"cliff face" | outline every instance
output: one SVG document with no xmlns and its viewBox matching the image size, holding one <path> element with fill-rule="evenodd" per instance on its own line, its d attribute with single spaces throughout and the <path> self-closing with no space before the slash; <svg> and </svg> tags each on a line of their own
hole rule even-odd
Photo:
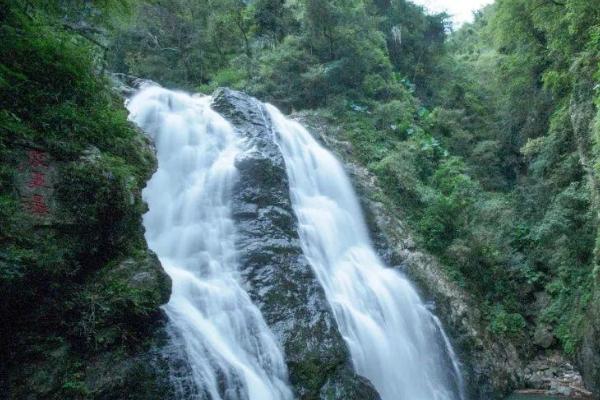
<svg viewBox="0 0 600 400">
<path fill-rule="evenodd" d="M 284 161 L 274 137 L 271 124 L 263 105 L 254 99 L 239 92 L 223 89 L 214 94 L 213 108 L 230 121 L 245 140 L 248 151 L 235 161 L 240 177 L 234 191 L 233 212 L 238 232 L 238 247 L 240 268 L 250 295 L 261 310 L 266 321 L 283 347 L 290 374 L 290 379 L 298 397 L 302 399 L 347 399 L 366 400 L 379 398 L 369 382 L 353 373 L 348 352 L 321 287 L 309 264 L 303 255 L 296 227 L 297 221 L 291 206 L 288 181 Z"/>
<path fill-rule="evenodd" d="M 588 310 L 587 319 L 585 326 L 584 337 L 579 356 L 579 363 L 582 367 L 583 376 L 587 385 L 596 395 L 595 399 L 600 399 L 600 290 L 597 290 Z"/>
<path fill-rule="evenodd" d="M 569 114 L 577 146 L 577 153 L 580 164 L 585 174 L 591 201 L 592 214 L 597 224 L 600 219 L 600 184 L 599 180 L 600 168 L 600 108 L 600 98 L 594 76 L 597 72 L 599 58 L 585 53 L 573 63 L 570 71 L 574 78 L 574 85 L 569 104 Z M 587 386 L 596 394 L 595 398 L 600 399 L 600 277 L 599 273 L 600 251 L 600 235 L 597 229 L 596 234 L 596 247 L 594 251 L 594 270 L 591 275 L 591 298 L 588 302 L 582 320 L 582 341 L 579 347 L 577 361 L 581 368 L 583 377 Z"/>
<path fill-rule="evenodd" d="M 0 328 L 0 397 L 11 399 L 122 398 L 122 393 L 131 393 L 130 399 L 155 399 L 168 390 L 166 374 L 155 367 L 160 361 L 153 349 L 162 341 L 163 318 L 159 306 L 168 300 L 170 293 L 170 279 L 164 272 L 157 258 L 145 245 L 141 217 L 146 208 L 141 198 L 141 189 L 156 167 L 153 148 L 144 135 L 127 123 L 119 97 L 113 93 L 114 109 L 118 117 L 114 131 L 107 130 L 103 135 L 116 141 L 109 146 L 100 146 L 97 140 L 57 140 L 50 135 L 36 134 L 28 137 L 17 130 L 6 132 L 0 147 L 3 171 L 0 247 L 0 288 L 4 299 L 0 308 L 0 319 L 4 322 Z"/>
<path fill-rule="evenodd" d="M 284 162 L 274 140 L 269 121 L 260 103 L 240 93 L 221 89 L 215 95 L 214 108 L 231 121 L 253 150 L 236 161 L 241 178 L 235 190 L 234 211 L 239 231 L 240 264 L 252 298 L 260 307 L 266 320 L 284 346 L 293 384 L 302 398 L 323 398 L 323 388 L 337 394 L 330 398 L 368 398 L 356 391 L 358 381 L 349 368 L 347 350 L 337 330 L 323 293 L 302 253 L 296 231 L 296 219 L 291 208 Z M 478 309 L 466 293 L 449 280 L 435 259 L 418 251 L 400 220 L 376 198 L 381 194 L 375 181 L 364 168 L 352 162 L 351 149 L 347 144 L 336 142 L 331 131 L 316 130 L 327 145 L 343 157 L 361 195 L 378 249 L 388 264 L 396 265 L 420 287 L 426 297 L 437 305 L 437 310 L 460 352 L 471 397 L 481 399 L 502 398 L 503 394 L 517 386 L 523 366 L 515 348 L 512 344 L 490 336 L 481 325 Z"/>
<path fill-rule="evenodd" d="M 0 399 L 122 399 L 125 392 L 128 398 L 156 399 L 168 389 L 166 373 L 158 373 L 153 364 L 161 362 L 152 349 L 160 342 L 163 319 L 159 306 L 169 299 L 171 282 L 144 241 L 141 216 L 146 210 L 140 191 L 157 166 L 153 148 L 144 135 L 128 122 L 122 98 L 98 69 L 96 50 L 78 40 L 43 13 L 46 3 L 23 8 L 19 2 L 3 2 L 0 6 L 0 170 L 0 293 Z"/>
<path fill-rule="evenodd" d="M 40 135 L 26 136 L 16 131 L 0 138 L 1 172 L 0 290 L 7 295 L 0 308 L 1 319 L 12 322 L 0 327 L 0 396 L 10 399 L 121 398 L 124 392 L 132 399 L 189 398 L 195 392 L 186 380 L 187 368 L 178 348 L 169 353 L 164 317 L 158 307 L 168 301 L 171 282 L 144 241 L 141 216 L 147 209 L 141 198 L 141 190 L 157 166 L 153 148 L 146 136 L 129 125 L 120 113 L 118 140 L 108 144 L 93 137 L 73 142 Z M 284 162 L 272 133 L 271 122 L 259 101 L 238 92 L 220 88 L 214 95 L 214 108 L 233 124 L 249 148 L 236 162 L 240 177 L 234 191 L 233 211 L 238 231 L 239 264 L 248 292 L 284 349 L 294 391 L 300 399 L 379 399 L 370 382 L 354 373 L 349 355 L 322 290 L 300 247 Z M 408 276 L 434 306 L 461 359 L 470 399 L 498 399 L 511 390 L 520 387 L 563 390 L 559 380 L 577 373 L 559 357 L 542 357 L 532 361 L 521 352 L 532 347 L 490 335 L 473 299 L 446 275 L 443 266 L 434 258 L 418 250 L 394 205 L 387 202 L 375 178 L 353 158 L 351 145 L 339 140 L 338 132 L 312 113 L 306 113 L 297 117 L 344 160 L 361 198 L 375 244 L 382 258 Z M 600 384 L 599 332 L 600 299 L 597 292 L 588 309 L 578 361 L 588 387 L 598 392 Z M 121 111 L 120 98 L 114 94 L 114 109 Z M 175 390 L 173 376 L 185 387 Z M 119 89 L 131 94 L 129 85 Z"/>
<path fill-rule="evenodd" d="M 518 374 L 522 367 L 516 348 L 511 344 L 489 335 L 484 329 L 477 307 L 467 293 L 450 280 L 444 272 L 442 265 L 433 257 L 418 250 L 407 228 L 400 218 L 401 210 L 395 209 L 393 205 L 385 203 L 385 196 L 379 187 L 376 178 L 365 168 L 355 161 L 350 143 L 338 139 L 339 132 L 313 113 L 305 113 L 295 116 L 298 120 L 310 128 L 312 132 L 342 159 L 360 196 L 375 246 L 381 256 L 387 264 L 393 266 L 406 275 L 417 286 L 425 300 L 431 302 L 449 335 L 463 365 L 462 368 L 469 396 L 473 399 L 500 399 L 518 385 L 519 379 Z"/>
</svg>

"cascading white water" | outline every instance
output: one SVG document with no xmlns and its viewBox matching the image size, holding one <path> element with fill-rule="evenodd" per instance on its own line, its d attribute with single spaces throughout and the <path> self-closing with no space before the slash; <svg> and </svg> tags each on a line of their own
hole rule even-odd
<svg viewBox="0 0 600 400">
<path fill-rule="evenodd" d="M 294 398 L 287 384 L 287 371 L 281 351 L 258 310 L 240 285 L 236 263 L 235 238 L 235 227 L 230 214 L 231 190 L 236 178 L 235 157 L 241 150 L 240 140 L 228 122 L 209 108 L 210 97 L 196 97 L 153 86 L 145 88 L 128 102 L 130 118 L 152 137 L 156 146 L 158 161 L 158 169 L 142 194 L 150 207 L 143 221 L 149 247 L 156 252 L 173 282 L 172 296 L 165 308 L 172 328 L 183 345 L 200 398 L 216 400 L 286 400 Z"/>
<path fill-rule="evenodd" d="M 383 400 L 464 400 L 462 381 L 455 356 L 438 322 L 425 306 L 409 282 L 397 272 L 384 266 L 373 250 L 359 204 L 350 182 L 340 163 L 299 124 L 285 118 L 275 107 L 267 105 L 285 161 L 290 182 L 290 191 L 294 210 L 299 220 L 299 228 L 303 249 L 324 289 L 333 310 L 341 332 L 349 347 L 356 371 L 371 380 Z"/>
</svg>

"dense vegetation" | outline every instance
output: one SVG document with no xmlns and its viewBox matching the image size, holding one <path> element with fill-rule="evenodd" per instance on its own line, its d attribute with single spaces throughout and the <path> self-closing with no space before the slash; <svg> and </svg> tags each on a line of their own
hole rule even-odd
<svg viewBox="0 0 600 400">
<path fill-rule="evenodd" d="M 596 111 L 593 102 L 598 96 L 600 37 L 600 3 L 586 0 L 532 1 L 501 0 L 478 14 L 475 22 L 451 34 L 446 15 L 425 15 L 421 8 L 403 0 L 387 1 L 258 0 L 254 2 L 171 0 L 141 4 L 133 24 L 115 35 L 112 68 L 152 78 L 169 85 L 207 92 L 220 85 L 242 89 L 289 110 L 316 109 L 333 124 L 342 125 L 359 159 L 381 179 L 390 203 L 404 213 L 425 247 L 442 258 L 452 276 L 482 301 L 492 332 L 520 336 L 527 324 L 553 330 L 567 353 L 577 348 L 583 314 L 592 292 L 597 224 L 597 152 L 591 126 Z"/>
<path fill-rule="evenodd" d="M 557 338 L 553 346 L 573 355 L 580 344 L 586 312 L 598 284 L 598 233 L 600 153 L 600 4 L 598 0 L 501 0 L 477 14 L 475 21 L 453 32 L 446 15 L 426 15 L 422 9 L 405 0 L 193 0 L 0 2 L 0 133 L 0 156 L 9 160 L 15 141 L 43 143 L 57 159 L 74 159 L 89 144 L 104 152 L 101 168 L 109 168 L 118 180 L 130 175 L 142 179 L 150 167 L 134 154 L 120 154 L 121 143 L 135 138 L 102 73 L 109 70 L 153 79 L 166 86 L 208 93 L 220 85 L 241 89 L 290 112 L 309 109 L 342 129 L 358 160 L 377 176 L 386 194 L 384 201 L 404 216 L 421 244 L 445 263 L 448 274 L 481 302 L 489 330 L 527 343 L 535 330 L 548 331 Z M 72 277 L 73 269 L 62 262 L 67 252 L 78 274 L 86 272 L 81 259 L 89 249 L 41 247 L 37 238 L 20 238 L 16 195 L 3 189 L 0 193 L 0 284 L 4 294 L 25 293 L 35 302 L 51 289 L 45 283 Z M 62 328 L 81 343 L 88 341 L 78 326 L 83 298 L 68 303 L 75 316 Z M 9 187 L 15 171 L 3 161 L 0 171 L 1 188 Z M 6 301 L 1 310 L 3 316 L 32 311 Z M 101 225 L 104 214 L 98 210 L 83 209 L 75 212 L 94 214 Z M 92 176 L 88 171 L 72 170 L 74 180 Z M 40 315 L 56 315 L 41 306 Z M 139 246 L 126 240 L 122 246 Z M 83 219 L 80 229 L 90 229 Z"/>
<path fill-rule="evenodd" d="M 483 284 L 478 291 L 494 301 L 501 300 L 506 311 L 526 317 L 533 293 L 543 291 L 549 295 L 549 301 L 542 301 L 534 322 L 552 326 L 564 350 L 572 354 L 578 345 L 584 313 L 591 298 L 596 262 L 597 212 L 597 179 L 596 138 L 598 125 L 593 126 L 597 111 L 593 103 L 598 100 L 600 40 L 600 9 L 595 1 L 528 2 L 499 1 L 479 16 L 474 24 L 464 28 L 451 38 L 449 46 L 452 50 L 452 85 L 441 94 L 439 104 L 463 114 L 457 119 L 447 118 L 444 124 L 459 123 L 464 133 L 447 137 L 444 142 L 453 154 L 461 155 L 469 175 L 480 185 L 476 192 L 467 196 L 472 205 L 452 224 L 467 247 L 449 242 L 443 254 L 448 261 L 467 256 L 473 263 L 463 262 L 469 275 L 480 266 L 484 266 L 478 279 Z M 509 331 L 513 325 L 496 326 Z"/>
</svg>

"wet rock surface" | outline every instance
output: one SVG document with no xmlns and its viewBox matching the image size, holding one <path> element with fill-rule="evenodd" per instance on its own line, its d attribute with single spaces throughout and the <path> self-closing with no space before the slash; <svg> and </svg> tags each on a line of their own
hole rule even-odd
<svg viewBox="0 0 600 400">
<path fill-rule="evenodd" d="M 121 399 L 124 392 L 132 399 L 152 399 L 169 398 L 170 387 L 163 358 L 157 350 L 165 344 L 164 319 L 159 307 L 168 301 L 171 289 L 171 281 L 162 268 L 155 254 L 148 249 L 143 238 L 141 216 L 144 206 L 141 197 L 141 182 L 126 174 L 119 174 L 107 155 L 92 145 L 71 159 L 58 159 L 53 153 L 53 148 L 44 143 L 15 143 L 9 164 L 15 167 L 15 190 L 19 196 L 19 222 L 14 223 L 15 234 L 33 241 L 40 256 L 35 260 L 21 259 L 21 269 L 25 277 L 30 275 L 39 279 L 26 284 L 17 277 L 12 283 L 15 288 L 25 285 L 37 288 L 31 295 L 20 292 L 25 301 L 14 295 L 9 305 L 14 309 L 25 308 L 34 298 L 38 308 L 22 310 L 37 324 L 1 339 L 12 339 L 11 349 L 27 348 L 27 352 L 8 353 L 9 361 L 2 361 L 4 371 L 0 381 L 0 397 L 10 399 L 42 399 L 75 398 Z M 151 147 L 140 132 L 133 142 L 143 144 L 134 150 L 146 161 L 148 176 L 156 164 Z M 6 268 L 9 258 L 0 253 L 0 268 Z M 64 321 L 62 326 L 54 326 L 53 321 Z"/>
<path fill-rule="evenodd" d="M 284 349 L 292 383 L 298 397 L 302 399 L 328 399 L 367 400 L 380 398 L 367 380 L 359 377 L 353 372 L 348 351 L 340 334 L 324 293 L 302 251 L 297 231 L 297 220 L 292 209 L 284 160 L 275 141 L 275 136 L 266 112 L 261 104 L 254 99 L 241 93 L 220 88 L 214 95 L 213 108 L 230 121 L 245 140 L 248 149 L 235 162 L 240 175 L 235 187 L 232 208 L 237 228 L 240 269 L 250 295 L 261 310 L 266 321 Z"/>
<path fill-rule="evenodd" d="M 75 398 L 122 399 L 125 392 L 130 400 L 173 398 L 166 361 L 160 350 L 167 342 L 164 316 L 159 307 L 168 301 L 172 284 L 154 253 L 148 249 L 143 236 L 142 215 L 146 208 L 141 196 L 142 187 L 156 168 L 154 149 L 146 135 L 131 127 L 124 139 L 102 148 L 90 140 L 75 143 L 48 135 L 33 140 L 16 138 L 3 150 L 4 167 L 13 174 L 3 198 L 12 212 L 2 221 L 10 235 L 0 250 L 0 271 L 17 271 L 0 288 L 5 296 L 1 314 L 13 322 L 4 326 L 0 335 L 0 399 L 60 399 Z"/>
<path fill-rule="evenodd" d="M 152 80 L 140 78 L 135 76 L 122 73 L 113 73 L 109 75 L 113 84 L 113 88 L 121 97 L 128 98 L 132 96 L 140 89 L 145 86 L 150 85 L 159 85 Z"/>
</svg>

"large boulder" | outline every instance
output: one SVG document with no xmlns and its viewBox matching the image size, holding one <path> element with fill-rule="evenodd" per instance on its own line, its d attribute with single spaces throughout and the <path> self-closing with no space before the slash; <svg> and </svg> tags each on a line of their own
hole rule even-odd
<svg viewBox="0 0 600 400">
<path fill-rule="evenodd" d="M 380 398 L 367 380 L 356 375 L 351 366 L 350 357 L 346 345 L 337 328 L 336 322 L 322 289 L 311 267 L 303 254 L 297 230 L 297 220 L 292 208 L 285 164 L 275 139 L 275 134 L 264 106 L 255 99 L 239 92 L 220 88 L 214 95 L 213 108 L 230 121 L 241 136 L 245 138 L 247 149 L 236 160 L 239 178 L 233 192 L 233 215 L 236 222 L 240 269 L 251 297 L 261 310 L 266 321 L 284 349 L 292 384 L 299 399 L 321 399 L 369 400 Z"/>
</svg>

